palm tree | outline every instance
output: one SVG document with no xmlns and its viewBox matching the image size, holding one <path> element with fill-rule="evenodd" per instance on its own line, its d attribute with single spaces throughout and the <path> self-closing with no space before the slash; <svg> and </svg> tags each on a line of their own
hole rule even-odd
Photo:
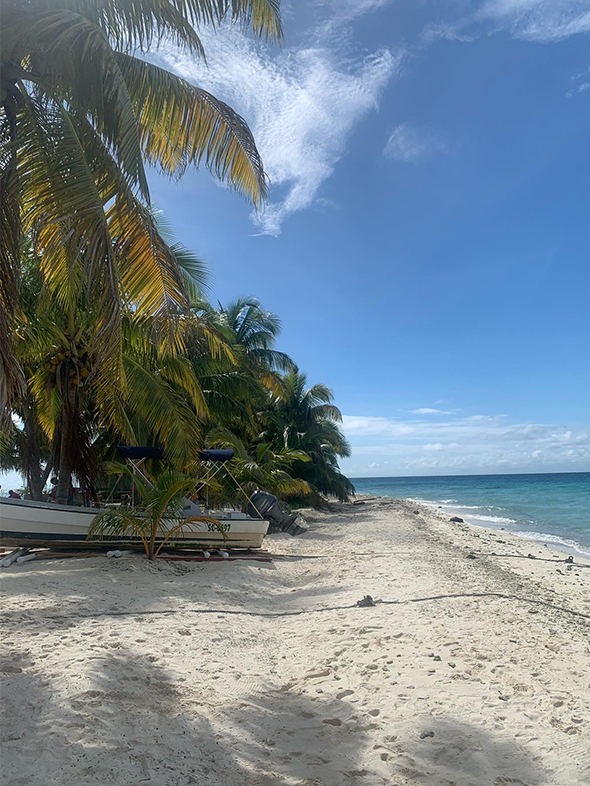
<svg viewBox="0 0 590 786">
<path fill-rule="evenodd" d="M 228 466 L 233 476 L 222 470 L 218 475 L 218 487 L 208 487 L 210 499 L 220 502 L 230 501 L 244 506 L 253 492 L 259 489 L 263 489 L 283 498 L 290 496 L 297 497 L 304 497 L 310 493 L 310 487 L 305 480 L 294 478 L 291 471 L 294 463 L 304 463 L 310 460 L 304 452 L 282 447 L 276 452 L 268 442 L 259 441 L 248 446 L 228 429 L 220 428 L 211 432 L 208 436 L 208 444 L 214 447 L 231 448 L 234 452 L 234 458 L 230 460 Z M 236 489 L 234 477 L 243 491 Z"/>
<path fill-rule="evenodd" d="M 0 468 L 5 471 L 9 470 L 18 471 L 25 480 L 28 492 L 35 501 L 43 500 L 43 490 L 51 470 L 50 444 L 40 425 L 37 403 L 28 387 L 15 403 L 8 427 L 3 429 L 0 437 L 3 444 L 0 444 Z M 39 294 L 42 288 L 42 282 L 38 268 L 33 261 L 32 249 L 29 244 L 24 244 L 23 255 L 25 261 L 20 295 L 21 299 L 20 305 L 23 315 L 34 313 L 38 305 Z M 35 369 L 25 354 L 21 354 L 22 367 L 27 378 Z"/>
<path fill-rule="evenodd" d="M 6 417 L 11 397 L 24 390 L 24 374 L 13 356 L 12 343 L 20 277 L 20 246 L 23 233 L 30 232 L 37 250 L 43 250 L 41 269 L 46 283 L 63 300 L 71 296 L 71 269 L 85 255 L 77 287 L 93 293 L 101 342 L 100 357 L 109 358 L 116 374 L 116 357 L 120 349 L 120 313 L 123 305 L 132 308 L 137 318 L 157 320 L 172 352 L 178 348 L 177 315 L 190 305 L 174 254 L 159 233 L 149 207 L 149 194 L 144 161 L 170 177 L 180 177 L 188 166 L 204 164 L 220 179 L 258 204 L 265 197 L 266 185 L 262 163 L 247 124 L 229 107 L 205 91 L 140 58 L 153 44 L 166 37 L 199 58 L 205 55 L 197 31 L 202 24 L 217 25 L 228 17 L 251 24 L 255 34 L 281 38 L 278 0 L 70 0 L 1 0 L 2 21 L 0 103 L 0 184 L 2 191 L 0 265 L 0 412 Z"/>
<path fill-rule="evenodd" d="M 186 517 L 183 510 L 186 498 L 195 494 L 195 481 L 179 473 L 168 471 L 157 476 L 153 484 L 133 472 L 126 465 L 114 464 L 109 467 L 110 473 L 126 474 L 131 478 L 142 499 L 142 504 L 137 508 L 122 507 L 106 510 L 98 514 L 93 520 L 88 533 L 88 538 L 110 536 L 118 538 L 138 538 L 143 544 L 147 558 L 151 560 L 156 558 L 165 544 L 176 535 L 200 522 L 205 522 L 219 526 L 219 521 L 208 516 L 194 516 Z"/>
<path fill-rule="evenodd" d="M 20 403 L 14 414 L 18 417 L 19 423 L 14 425 L 12 429 L 0 437 L 0 472 L 17 471 L 25 481 L 27 491 L 32 500 L 43 501 L 43 490 L 51 472 L 50 445 L 39 425 L 35 402 L 31 395 L 27 395 Z"/>
<path fill-rule="evenodd" d="M 196 299 L 193 310 L 200 326 L 200 332 L 194 332 L 185 340 L 185 353 L 191 362 L 202 389 L 209 411 L 209 429 L 223 426 L 248 443 L 257 437 L 260 431 L 259 411 L 267 405 L 269 390 L 277 394 L 283 389 L 279 369 L 295 367 L 293 361 L 284 353 L 278 351 L 273 347 L 281 325 L 277 316 L 265 310 L 254 297 L 240 298 L 226 307 L 221 306 L 217 309 L 201 299 Z M 217 347 L 210 346 L 213 339 L 218 339 Z"/>
<path fill-rule="evenodd" d="M 101 455 L 95 449 L 96 439 L 103 437 L 100 443 L 161 444 L 166 446 L 167 458 L 180 470 L 193 460 L 202 439 L 201 425 L 207 413 L 206 402 L 189 360 L 182 355 L 159 352 L 158 338 L 144 322 L 138 324 L 133 313 L 126 309 L 121 315 L 123 378 L 111 378 L 109 365 L 96 363 L 100 337 L 97 310 L 84 292 L 64 303 L 44 285 L 31 249 L 27 248 L 23 256 L 25 261 L 21 298 L 22 321 L 16 335 L 15 351 L 27 378 L 27 394 L 20 397 L 14 411 L 23 425 L 23 429 L 11 428 L 9 442 L 26 440 L 26 474 L 33 498 L 39 498 L 40 490 L 34 480 L 42 474 L 43 483 L 51 466 L 58 478 L 57 496 L 61 502 L 68 498 L 72 473 L 90 490 L 98 472 Z M 39 443 L 50 439 L 51 451 L 43 473 L 40 468 Z M 203 325 L 189 316 L 183 323 L 183 331 L 198 333 Z M 183 266 L 188 270 L 198 270 L 197 262 L 184 250 Z"/>
<path fill-rule="evenodd" d="M 333 394 L 327 386 L 318 383 L 306 389 L 306 376 L 298 371 L 292 371 L 283 376 L 284 393 L 273 400 L 266 413 L 267 432 L 273 444 L 281 444 L 290 449 L 301 451 L 309 457 L 309 462 L 295 462 L 291 471 L 292 476 L 305 480 L 316 493 L 316 502 L 319 494 L 335 496 L 342 501 L 347 501 L 354 492 L 354 486 L 339 470 L 337 459 L 350 456 L 350 447 L 338 425 L 342 419 L 340 411 L 332 402 Z"/>
<path fill-rule="evenodd" d="M 234 343 L 242 349 L 249 365 L 253 368 L 262 371 L 290 371 L 295 368 L 295 364 L 289 356 L 274 349 L 276 339 L 281 329 L 281 322 L 277 315 L 264 309 L 259 301 L 253 297 L 240 297 L 225 307 L 220 304 L 219 309 L 216 313 L 218 323 L 227 329 Z"/>
</svg>

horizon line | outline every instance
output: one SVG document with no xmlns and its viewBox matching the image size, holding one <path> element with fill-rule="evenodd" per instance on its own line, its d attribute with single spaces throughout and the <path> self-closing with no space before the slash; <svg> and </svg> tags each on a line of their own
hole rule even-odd
<svg viewBox="0 0 590 786">
<path fill-rule="evenodd" d="M 586 470 L 560 471 L 532 472 L 505 472 L 473 473 L 453 474 L 431 475 L 393 475 L 371 476 L 356 476 L 358 477 L 349 476 L 350 481 L 359 480 L 372 480 L 395 479 L 426 478 L 471 477 L 486 477 L 524 475 L 546 475 L 579 474 L 590 474 L 590 469 Z"/>
</svg>

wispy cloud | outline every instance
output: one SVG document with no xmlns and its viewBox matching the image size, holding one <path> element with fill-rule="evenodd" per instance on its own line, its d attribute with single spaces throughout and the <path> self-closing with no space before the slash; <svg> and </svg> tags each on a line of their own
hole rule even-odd
<svg viewBox="0 0 590 786">
<path fill-rule="evenodd" d="M 411 414 L 417 415 L 436 414 L 450 414 L 450 412 L 448 411 L 427 407 L 422 407 L 412 410 L 411 409 Z"/>
<path fill-rule="evenodd" d="M 590 82 L 585 82 L 571 89 L 566 93 L 566 97 L 569 98 L 573 97 L 574 95 L 582 93 L 590 89 Z"/>
<path fill-rule="evenodd" d="M 449 19 L 429 25 L 423 31 L 422 38 L 427 42 L 439 38 L 450 40 L 471 41 L 480 36 L 495 32 L 506 31 L 514 38 L 543 43 L 559 41 L 571 36 L 590 32 L 590 11 L 586 0 L 486 0 L 472 4 L 473 9 L 465 14 L 465 4 L 456 4 L 463 14 L 459 18 Z"/>
<path fill-rule="evenodd" d="M 272 186 L 270 203 L 263 212 L 251 216 L 260 234 L 279 235 L 285 218 L 312 205 L 318 199 L 320 189 L 346 151 L 347 142 L 354 127 L 367 113 L 377 108 L 383 89 L 400 68 L 403 53 L 382 49 L 359 59 L 345 46 L 332 40 L 329 30 L 319 33 L 314 46 L 289 47 L 278 52 L 252 40 L 234 26 L 227 26 L 214 33 L 204 29 L 202 36 L 208 56 L 208 65 L 181 54 L 171 47 L 162 48 L 161 54 L 167 65 L 180 75 L 214 93 L 244 115 L 253 130 Z"/>
<path fill-rule="evenodd" d="M 433 134 L 413 127 L 408 124 L 404 123 L 395 127 L 391 133 L 385 146 L 383 153 L 388 158 L 404 162 L 410 162 L 431 157 L 436 154 L 449 152 L 447 146 Z"/>
<path fill-rule="evenodd" d="M 477 20 L 492 21 L 516 37 L 541 42 L 548 42 L 561 40 L 573 35 L 590 32 L 590 11 L 587 0 L 486 0 L 476 15 Z"/>
<path fill-rule="evenodd" d="M 318 7 L 328 12 L 328 17 L 320 26 L 321 32 L 332 31 L 338 26 L 346 25 L 361 16 L 379 9 L 391 3 L 393 0 L 321 0 L 317 4 Z"/>
<path fill-rule="evenodd" d="M 466 42 L 468 43 L 474 41 L 479 36 L 475 33 L 466 33 L 464 29 L 472 22 L 471 18 L 463 18 L 450 22 L 433 23 L 426 26 L 421 33 L 421 38 L 423 42 L 428 44 L 438 39 L 453 41 Z"/>
<path fill-rule="evenodd" d="M 450 450 L 454 449 L 458 447 L 458 443 L 443 443 L 440 442 L 436 443 L 426 443 L 423 447 L 424 450 L 428 452 L 438 452 L 446 450 Z"/>
<path fill-rule="evenodd" d="M 313 0 L 315 19 L 303 38 L 304 43 L 277 50 L 255 41 L 231 24 L 214 31 L 203 29 L 202 36 L 208 56 L 208 64 L 186 57 L 167 44 L 159 51 L 167 66 L 230 103 L 247 119 L 255 134 L 271 183 L 271 200 L 263 212 L 251 216 L 258 233 L 278 236 L 287 217 L 321 203 L 321 188 L 345 154 L 353 129 L 372 111 L 377 109 L 384 89 L 396 75 L 400 75 L 407 50 L 384 48 L 362 56 L 353 35 L 356 19 L 392 4 L 395 0 Z M 590 31 L 590 11 L 586 0 L 487 0 L 467 4 L 463 2 L 444 4 L 445 18 L 424 29 L 423 42 L 442 37 L 468 42 L 482 35 L 504 30 L 516 38 L 547 42 Z M 448 145 L 429 130 L 402 123 L 392 129 L 383 152 L 391 160 L 413 163 L 449 151 Z M 572 88 L 569 95 L 584 92 L 590 86 L 584 83 Z"/>
<path fill-rule="evenodd" d="M 570 98 L 577 94 L 582 93 L 590 89 L 590 81 L 587 80 L 590 75 L 590 67 L 579 73 L 572 75 L 571 80 L 573 82 L 579 82 L 566 93 L 566 97 Z"/>
<path fill-rule="evenodd" d="M 590 466 L 590 431 L 552 424 L 526 423 L 510 423 L 505 415 L 479 415 L 465 417 L 453 416 L 442 420 L 429 418 L 406 420 L 383 417 L 345 416 L 343 426 L 353 450 L 352 458 L 343 463 L 343 469 L 353 475 L 366 473 L 371 475 L 371 464 L 388 462 L 387 474 L 406 474 L 462 472 L 589 470 Z"/>
</svg>

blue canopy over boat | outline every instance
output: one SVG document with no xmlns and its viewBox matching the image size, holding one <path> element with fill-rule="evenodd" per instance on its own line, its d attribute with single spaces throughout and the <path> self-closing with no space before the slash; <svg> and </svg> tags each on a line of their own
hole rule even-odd
<svg viewBox="0 0 590 786">
<path fill-rule="evenodd" d="M 198 451 L 198 455 L 201 461 L 226 462 L 234 457 L 234 451 L 231 449 L 208 449 L 206 450 Z"/>
<path fill-rule="evenodd" d="M 137 460 L 142 459 L 163 459 L 163 449 L 158 447 L 148 446 L 130 446 L 118 445 L 117 450 L 120 456 L 125 459 Z M 220 463 L 226 462 L 234 457 L 234 451 L 231 449 L 204 449 L 206 450 L 196 451 L 201 461 L 208 461 Z"/>
<path fill-rule="evenodd" d="M 148 446 L 131 446 L 117 445 L 117 451 L 121 457 L 127 459 L 163 459 L 163 449 L 158 447 Z"/>
</svg>

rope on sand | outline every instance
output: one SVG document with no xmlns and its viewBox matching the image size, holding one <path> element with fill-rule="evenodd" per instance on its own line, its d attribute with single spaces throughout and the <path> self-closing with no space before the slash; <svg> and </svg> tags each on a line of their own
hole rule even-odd
<svg viewBox="0 0 590 786">
<path fill-rule="evenodd" d="M 262 612 L 239 610 L 202 608 L 194 609 L 141 610 L 129 611 L 108 611 L 89 614 L 53 615 L 45 615 L 44 619 L 56 621 L 75 619 L 92 619 L 104 617 L 126 617 L 131 616 L 138 617 L 147 616 L 189 614 L 246 616 L 264 618 L 278 618 L 299 616 L 309 614 L 358 609 L 363 607 L 385 605 L 403 605 L 411 603 L 421 603 L 439 600 L 465 598 L 497 598 L 507 600 L 515 600 L 527 604 L 544 606 L 555 611 L 561 612 L 585 619 L 590 619 L 590 614 L 585 613 L 552 604 L 546 601 L 502 593 L 494 592 L 480 592 L 478 593 L 465 593 L 443 594 L 418 598 L 411 598 L 403 600 L 371 600 L 371 604 L 361 601 L 353 604 L 278 612 Z M 1 619 L 0 624 L 8 624 L 8 619 Z M 37 621 L 24 618 L 21 623 L 30 621 L 34 623 Z"/>
</svg>

